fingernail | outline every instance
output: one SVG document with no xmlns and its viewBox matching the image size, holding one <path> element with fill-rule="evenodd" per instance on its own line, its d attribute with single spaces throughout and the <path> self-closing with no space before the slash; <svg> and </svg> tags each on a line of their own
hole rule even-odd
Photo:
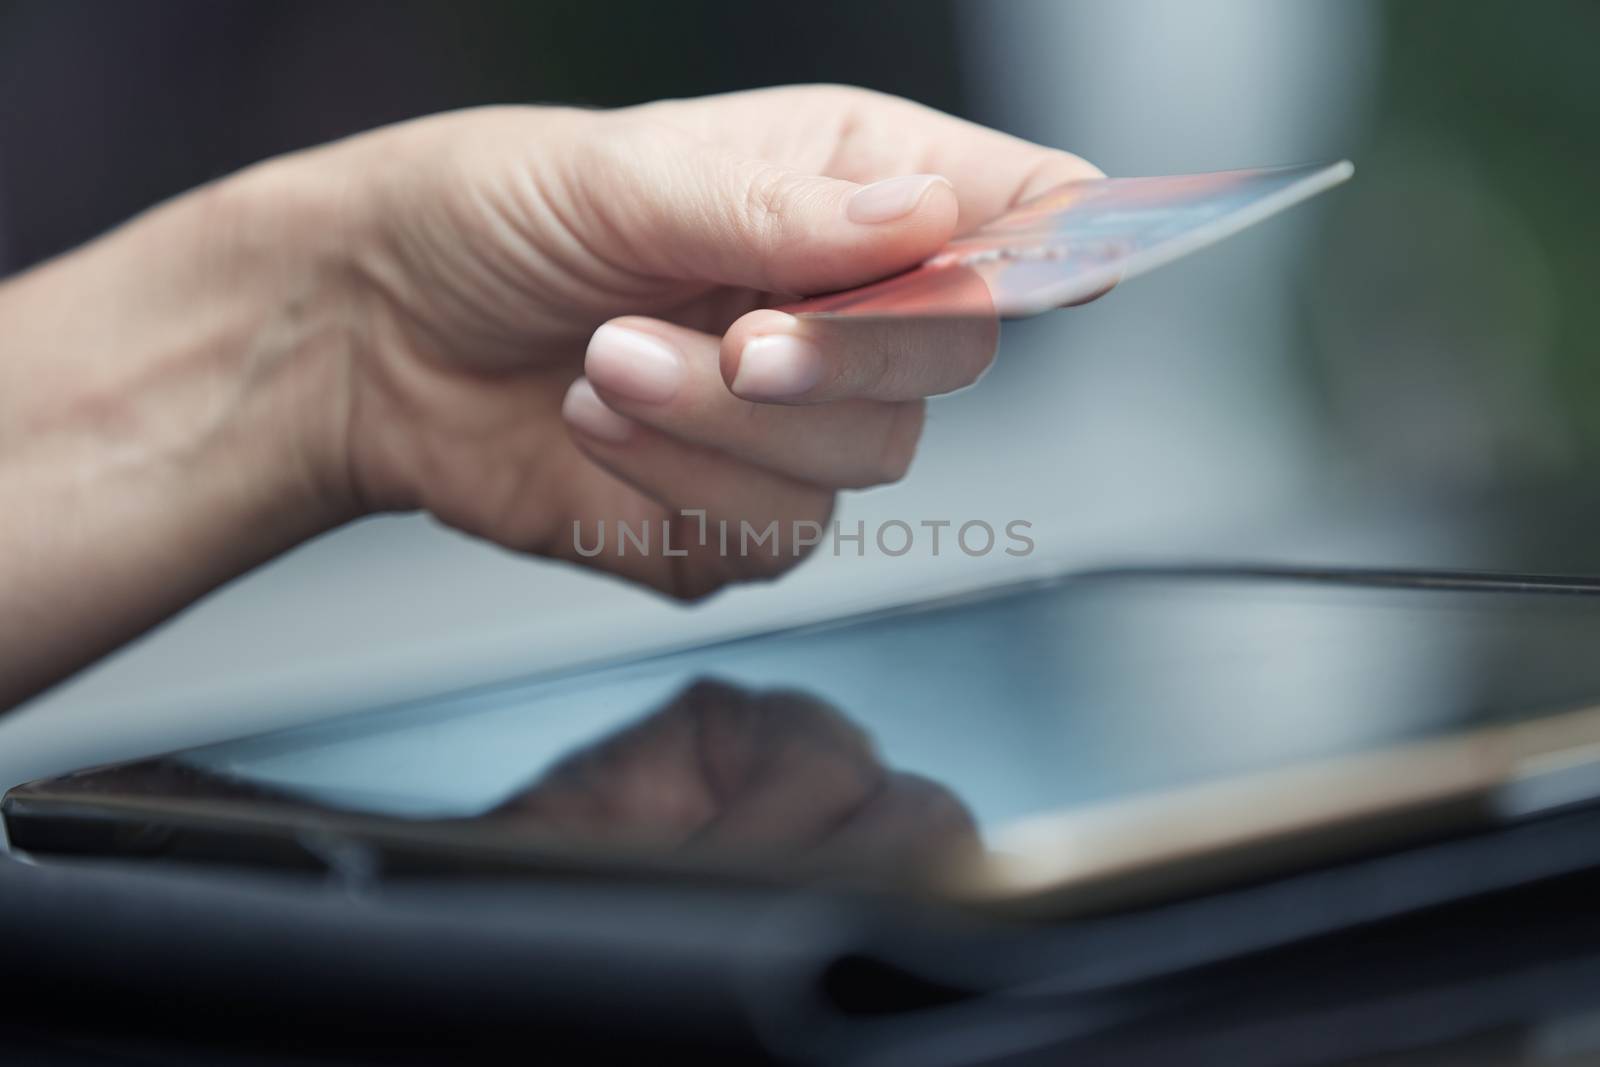
<svg viewBox="0 0 1600 1067">
<path fill-rule="evenodd" d="M 913 211 L 926 193 L 936 185 L 949 185 L 948 181 L 940 175 L 918 174 L 887 179 L 866 186 L 853 193 L 847 203 L 847 216 L 852 222 L 868 224 L 888 222 L 904 217 Z"/>
<path fill-rule="evenodd" d="M 661 403 L 671 398 L 681 386 L 685 371 L 684 364 L 678 353 L 664 341 L 654 336 L 608 322 L 595 331 L 588 345 L 585 367 L 586 377 L 595 384 L 631 400 L 647 403 Z"/>
<path fill-rule="evenodd" d="M 821 355 L 813 345 L 796 337 L 780 334 L 757 336 L 745 344 L 731 387 L 735 395 L 756 400 L 781 400 L 795 398 L 813 389 L 820 380 L 823 368 Z"/>
<path fill-rule="evenodd" d="M 633 425 L 632 421 L 607 407 L 600 399 L 586 378 L 579 378 L 570 386 L 563 403 L 562 412 L 565 419 L 579 430 L 599 440 L 617 444 L 625 442 L 631 436 Z"/>
</svg>

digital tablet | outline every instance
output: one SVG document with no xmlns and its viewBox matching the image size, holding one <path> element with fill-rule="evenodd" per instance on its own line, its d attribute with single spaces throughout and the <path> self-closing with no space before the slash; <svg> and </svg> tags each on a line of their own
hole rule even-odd
<svg viewBox="0 0 1600 1067">
<path fill-rule="evenodd" d="M 1353 856 L 1533 820 L 1600 798 L 1600 587 L 1584 580 L 1270 568 L 1168 568 L 1083 574 L 434 697 L 278 732 L 18 786 L 3 805 L 12 845 L 38 858 L 88 854 L 324 869 L 354 880 L 418 876 L 607 877 L 845 887 L 1028 915 L 1059 916 L 1124 908 L 1272 877 Z"/>
</svg>

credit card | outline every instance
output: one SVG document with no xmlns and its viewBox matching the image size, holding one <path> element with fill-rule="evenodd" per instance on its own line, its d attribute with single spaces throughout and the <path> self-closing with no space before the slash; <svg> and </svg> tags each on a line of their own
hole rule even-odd
<svg viewBox="0 0 1600 1067">
<path fill-rule="evenodd" d="M 1348 179 L 1354 171 L 1349 161 L 1171 176 L 1079 180 L 1058 186 L 952 241 L 938 253 L 907 272 L 854 289 L 816 297 L 782 307 L 786 312 L 835 318 L 970 317 L 1022 318 L 1091 299 L 1116 285 L 1218 241 Z"/>
</svg>

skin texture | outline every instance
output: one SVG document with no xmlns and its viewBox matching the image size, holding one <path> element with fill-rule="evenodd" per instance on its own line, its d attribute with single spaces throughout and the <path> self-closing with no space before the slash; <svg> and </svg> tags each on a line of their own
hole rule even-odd
<svg viewBox="0 0 1600 1067">
<path fill-rule="evenodd" d="M 596 112 L 528 107 L 478 109 L 420 119 L 263 164 L 165 204 L 93 244 L 0 285 L 0 524 L 0 708 L 22 700 L 242 572 L 316 534 L 367 513 L 424 509 L 456 528 L 517 550 L 604 568 L 679 598 L 701 597 L 731 582 L 772 577 L 797 562 L 792 554 L 729 556 L 696 544 L 679 509 L 703 509 L 711 522 L 825 521 L 838 491 L 898 480 L 912 462 L 926 398 L 973 383 L 994 357 L 994 322 L 825 326 L 766 309 L 788 297 L 847 288 L 916 264 L 955 234 L 1048 187 L 1099 173 L 1082 161 L 878 93 L 816 85 Z M 671 522 L 688 555 L 578 556 L 573 524 Z"/>
</svg>

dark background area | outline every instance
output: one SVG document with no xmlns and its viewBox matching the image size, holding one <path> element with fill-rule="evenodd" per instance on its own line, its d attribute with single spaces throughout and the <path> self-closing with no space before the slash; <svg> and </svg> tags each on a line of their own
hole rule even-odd
<svg viewBox="0 0 1600 1067">
<path fill-rule="evenodd" d="M 80 243 L 151 204 L 265 157 L 413 116 L 488 102 L 560 103 L 602 107 L 792 82 L 836 81 L 869 86 L 959 112 L 961 99 L 950 5 L 940 0 L 794 4 L 557 0 L 553 2 L 401 0 L 17 0 L 0 4 L 0 229 L 4 270 L 15 270 Z"/>
</svg>

